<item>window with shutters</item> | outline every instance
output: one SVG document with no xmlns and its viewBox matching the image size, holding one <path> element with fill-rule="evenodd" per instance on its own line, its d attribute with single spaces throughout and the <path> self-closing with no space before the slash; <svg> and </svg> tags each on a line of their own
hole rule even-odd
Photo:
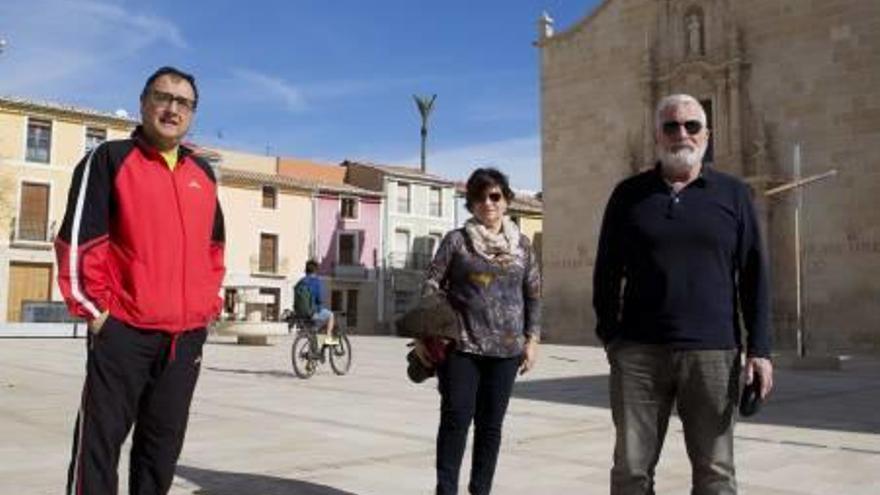
<svg viewBox="0 0 880 495">
<path fill-rule="evenodd" d="M 238 294 L 238 290 L 234 288 L 225 288 L 224 293 L 224 311 L 228 314 L 231 319 L 234 319 L 236 311 L 236 307 L 239 299 Z"/>
<path fill-rule="evenodd" d="M 262 273 L 277 273 L 277 268 L 278 236 L 274 234 L 264 234 L 260 236 L 259 270 Z"/>
<path fill-rule="evenodd" d="M 264 299 L 264 308 L 263 321 L 279 321 L 280 299 L 280 289 L 276 288 L 260 288 L 259 293 Z"/>
<path fill-rule="evenodd" d="M 342 232 L 338 234 L 338 265 L 355 265 L 357 257 L 357 234 L 353 232 Z"/>
<path fill-rule="evenodd" d="M 347 291 L 346 304 L 346 323 L 349 330 L 356 329 L 358 322 L 358 303 L 359 291 L 356 289 L 350 289 Z"/>
<path fill-rule="evenodd" d="M 707 129 L 709 133 L 708 141 L 706 151 L 702 160 L 704 164 L 708 164 L 710 165 L 714 163 L 714 137 L 715 135 L 713 131 L 713 107 L 711 99 L 699 100 L 705 112 L 707 121 Z"/>
<path fill-rule="evenodd" d="M 275 209 L 277 202 L 277 190 L 274 186 L 262 186 L 262 207 L 269 209 Z"/>
<path fill-rule="evenodd" d="M 358 322 L 358 304 L 359 290 L 355 289 L 342 290 L 340 289 L 335 289 L 331 291 L 331 310 L 335 313 L 344 312 L 346 328 L 348 332 L 356 329 Z"/>
<path fill-rule="evenodd" d="M 411 207 L 411 189 L 410 184 L 406 183 L 398 183 L 397 190 L 397 213 L 410 213 Z"/>
<path fill-rule="evenodd" d="M 429 215 L 436 217 L 442 217 L 442 189 L 438 187 L 431 187 L 429 193 Z"/>
<path fill-rule="evenodd" d="M 410 253 L 410 233 L 408 230 L 398 229 L 395 231 L 394 242 L 394 250 L 391 254 L 391 264 L 396 268 L 404 268 L 409 261 Z"/>
<path fill-rule="evenodd" d="M 346 219 L 358 219 L 358 213 L 357 209 L 358 203 L 356 198 L 341 198 L 340 213 L 341 218 Z"/>
<path fill-rule="evenodd" d="M 336 312 L 343 311 L 344 306 L 343 303 L 344 292 L 340 290 L 331 290 L 331 303 L 330 307 L 331 311 Z"/>
<path fill-rule="evenodd" d="M 51 121 L 32 118 L 28 120 L 27 139 L 26 160 L 32 162 L 49 163 L 51 158 L 51 143 L 52 125 Z"/>
<path fill-rule="evenodd" d="M 23 182 L 21 188 L 21 202 L 19 206 L 18 235 L 18 240 L 41 241 L 48 241 L 49 209 L 49 198 L 50 188 L 48 184 L 31 183 Z"/>
<path fill-rule="evenodd" d="M 87 127 L 86 131 L 85 142 L 85 152 L 88 153 L 107 140 L 107 129 Z"/>
</svg>

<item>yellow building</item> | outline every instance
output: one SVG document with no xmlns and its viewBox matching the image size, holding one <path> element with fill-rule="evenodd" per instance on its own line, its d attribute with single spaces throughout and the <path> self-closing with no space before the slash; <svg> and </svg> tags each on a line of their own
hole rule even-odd
<svg viewBox="0 0 880 495">
<path fill-rule="evenodd" d="M 52 240 L 63 219 L 73 169 L 89 149 L 104 141 L 128 137 L 138 122 L 127 117 L 63 105 L 10 98 L 0 98 L 0 322 L 14 322 L 39 319 L 38 311 L 46 309 L 45 301 L 61 301 L 61 296 L 54 281 L 56 269 Z"/>
<path fill-rule="evenodd" d="M 543 242 L 543 204 L 541 193 L 534 194 L 522 191 L 516 191 L 514 199 L 510 204 L 508 208 L 508 214 L 518 225 L 522 233 L 528 237 L 534 247 L 539 263 L 541 263 Z"/>
</svg>

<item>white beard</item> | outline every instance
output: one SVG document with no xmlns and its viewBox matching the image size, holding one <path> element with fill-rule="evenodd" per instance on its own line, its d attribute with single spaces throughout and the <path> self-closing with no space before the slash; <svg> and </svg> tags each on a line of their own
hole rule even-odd
<svg viewBox="0 0 880 495">
<path fill-rule="evenodd" d="M 675 177 L 687 176 L 695 167 L 699 166 L 706 150 L 704 146 L 700 149 L 696 149 L 684 148 L 674 152 L 664 149 L 658 149 L 659 158 L 664 175 Z"/>
</svg>

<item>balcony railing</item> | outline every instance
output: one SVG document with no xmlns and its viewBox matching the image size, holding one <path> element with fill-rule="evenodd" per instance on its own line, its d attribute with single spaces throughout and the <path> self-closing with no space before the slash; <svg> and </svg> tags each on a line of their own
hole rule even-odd
<svg viewBox="0 0 880 495">
<path fill-rule="evenodd" d="M 249 256 L 250 271 L 252 275 L 277 278 L 283 278 L 289 271 L 289 258 L 283 255 L 277 262 L 273 263 L 272 260 L 261 259 L 259 254 L 253 254 Z"/>
<path fill-rule="evenodd" d="M 423 270 L 427 268 L 432 259 L 432 255 L 426 253 L 404 252 L 391 252 L 388 257 L 388 265 L 392 268 L 415 270 Z"/>
<path fill-rule="evenodd" d="M 55 236 L 56 222 L 52 222 L 36 220 L 32 220 L 13 217 L 11 221 L 10 238 L 11 244 L 16 245 L 20 245 L 43 246 L 51 244 Z"/>
<path fill-rule="evenodd" d="M 367 279 L 369 276 L 369 271 L 366 266 L 359 264 L 344 264 L 341 263 L 337 264 L 332 264 L 332 270 L 333 276 L 338 278 L 357 279 Z"/>
</svg>

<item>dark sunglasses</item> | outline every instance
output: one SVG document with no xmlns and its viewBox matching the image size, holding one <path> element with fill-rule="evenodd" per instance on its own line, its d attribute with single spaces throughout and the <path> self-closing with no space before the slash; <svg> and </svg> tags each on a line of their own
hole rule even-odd
<svg viewBox="0 0 880 495">
<path fill-rule="evenodd" d="M 697 120 L 689 120 L 684 122 L 672 121 L 667 121 L 662 124 L 662 129 L 663 133 L 670 136 L 674 136 L 679 132 L 679 128 L 683 126 L 687 134 L 694 136 L 699 133 L 703 128 L 703 124 Z"/>
<path fill-rule="evenodd" d="M 482 203 L 489 199 L 492 203 L 496 203 L 500 202 L 503 196 L 500 192 L 493 192 L 476 198 L 478 203 Z"/>
</svg>

